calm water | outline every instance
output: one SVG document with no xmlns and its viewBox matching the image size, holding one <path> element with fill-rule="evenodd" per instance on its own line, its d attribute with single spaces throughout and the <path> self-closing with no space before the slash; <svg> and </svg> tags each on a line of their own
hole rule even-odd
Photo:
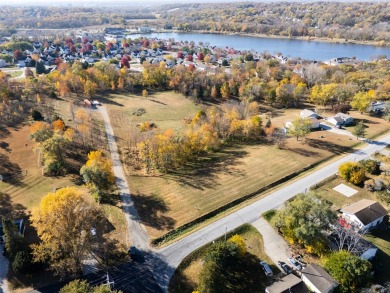
<svg viewBox="0 0 390 293">
<path fill-rule="evenodd" d="M 153 33 L 149 34 L 141 34 L 131 35 L 132 39 L 140 36 L 164 39 L 174 38 L 177 41 L 194 41 L 197 45 L 200 41 L 204 43 L 208 42 L 210 46 L 227 47 L 231 47 L 238 50 L 253 50 L 257 52 L 268 52 L 272 54 L 279 52 L 288 57 L 300 57 L 303 59 L 322 61 L 338 57 L 355 57 L 360 60 L 369 60 L 380 55 L 385 55 L 390 59 L 390 48 L 386 47 L 378 47 L 366 45 L 348 44 L 337 44 L 298 40 L 284 39 L 273 39 L 234 35 L 210 34 L 184 33 Z"/>
</svg>

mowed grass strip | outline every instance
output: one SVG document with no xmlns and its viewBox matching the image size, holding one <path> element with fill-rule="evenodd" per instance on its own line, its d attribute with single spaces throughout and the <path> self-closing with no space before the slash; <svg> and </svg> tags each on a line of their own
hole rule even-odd
<svg viewBox="0 0 390 293">
<path fill-rule="evenodd" d="M 218 208 L 236 199 L 258 190 L 263 187 L 305 167 L 315 163 L 331 154 L 325 151 L 318 152 L 318 154 L 305 156 L 304 154 L 265 145 L 256 145 L 254 146 L 244 146 L 226 149 L 202 159 L 194 166 L 190 166 L 173 174 L 169 174 L 159 177 L 128 176 L 129 181 L 141 219 L 147 227 L 152 238 L 161 236 L 167 232 Z"/>
</svg>

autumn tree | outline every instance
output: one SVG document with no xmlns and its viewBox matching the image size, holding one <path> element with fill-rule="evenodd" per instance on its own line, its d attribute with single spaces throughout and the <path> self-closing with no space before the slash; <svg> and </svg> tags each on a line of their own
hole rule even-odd
<svg viewBox="0 0 390 293">
<path fill-rule="evenodd" d="M 374 97 L 375 93 L 371 91 L 369 92 L 360 92 L 354 95 L 354 96 L 350 104 L 351 104 L 352 108 L 356 109 L 363 114 L 363 112 L 367 111 L 368 108 L 370 104 L 374 99 Z"/>
<path fill-rule="evenodd" d="M 88 185 L 96 198 L 99 201 L 102 195 L 102 194 L 106 193 L 115 182 L 115 178 L 112 169 L 111 161 L 107 158 L 105 158 L 100 150 L 96 151 L 91 151 L 88 155 L 88 159 L 85 165 L 81 168 L 80 173 L 83 178 L 84 182 Z"/>
<path fill-rule="evenodd" d="M 97 286 L 92 286 L 85 281 L 80 280 L 76 279 L 76 280 L 70 282 L 66 285 L 60 289 L 59 293 L 121 293 L 121 291 L 113 290 L 108 286 L 104 284 Z"/>
<path fill-rule="evenodd" d="M 35 228 L 40 239 L 39 243 L 33 245 L 33 251 L 34 261 L 39 262 L 47 262 L 51 269 L 57 274 L 63 277 L 70 275 L 79 275 L 82 271 L 82 262 L 94 255 L 95 248 L 102 243 L 101 236 L 105 228 L 104 218 L 102 212 L 92 203 L 87 198 L 77 187 L 67 187 L 58 190 L 54 193 L 49 193 L 43 197 L 37 209 L 33 210 L 31 217 L 31 225 Z"/>
<path fill-rule="evenodd" d="M 353 255 L 349 252 L 345 251 L 333 252 L 329 257 L 325 259 L 324 264 L 325 270 L 329 272 L 332 277 L 336 279 L 339 283 L 341 287 L 341 292 L 357 292 L 359 288 L 365 286 L 371 279 L 371 263 L 357 256 Z"/>
<path fill-rule="evenodd" d="M 340 177 L 356 185 L 360 184 L 361 183 L 365 180 L 366 176 L 365 175 L 365 167 L 358 163 L 354 162 L 345 162 L 339 166 L 338 173 Z"/>
<path fill-rule="evenodd" d="M 310 133 L 311 126 L 311 122 L 310 118 L 305 118 L 297 117 L 291 124 L 291 125 L 288 129 L 288 133 L 293 136 L 295 136 L 298 141 L 300 139 L 298 138 L 304 137 L 308 134 Z"/>
<path fill-rule="evenodd" d="M 331 208 L 331 203 L 321 199 L 313 193 L 308 193 L 306 194 L 299 194 L 292 200 L 285 203 L 282 209 L 278 211 L 275 217 L 275 225 L 290 242 L 300 243 L 305 245 L 307 249 L 311 250 L 315 253 L 319 254 L 324 251 L 326 241 L 323 232 L 328 230 L 337 217 L 335 212 Z"/>
</svg>

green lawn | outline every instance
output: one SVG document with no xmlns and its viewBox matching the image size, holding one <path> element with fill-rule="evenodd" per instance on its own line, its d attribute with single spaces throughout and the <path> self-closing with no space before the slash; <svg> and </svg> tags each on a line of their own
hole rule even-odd
<svg viewBox="0 0 390 293">
<path fill-rule="evenodd" d="M 227 236 L 228 238 L 235 234 L 242 236 L 244 238 L 247 249 L 247 253 L 242 262 L 238 264 L 240 267 L 236 269 L 241 272 L 243 280 L 247 282 L 253 282 L 253 286 L 251 292 L 264 292 L 265 286 L 268 285 L 269 280 L 265 277 L 264 273 L 259 265 L 259 261 L 263 260 L 270 264 L 274 272 L 279 271 L 264 252 L 264 248 L 261 234 L 251 225 L 246 224 L 233 231 Z M 218 241 L 224 241 L 223 237 L 220 239 L 215 241 L 215 243 L 210 243 L 200 248 L 192 253 L 184 259 L 175 272 L 171 280 L 169 287 L 169 293 L 180 293 L 193 292 L 197 287 L 201 270 L 203 266 L 204 258 L 210 248 L 218 243 Z M 236 292 L 243 292 L 240 289 L 240 284 L 237 284 Z"/>
</svg>

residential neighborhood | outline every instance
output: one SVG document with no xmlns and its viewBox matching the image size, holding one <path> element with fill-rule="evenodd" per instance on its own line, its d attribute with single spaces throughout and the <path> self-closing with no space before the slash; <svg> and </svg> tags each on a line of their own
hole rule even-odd
<svg viewBox="0 0 390 293">
<path fill-rule="evenodd" d="M 96 2 L 30 3 L 0 4 L 0 293 L 109 293 L 185 293 L 257 293 L 308 292 L 381 293 L 390 291 L 390 64 L 389 37 L 386 28 L 388 5 L 381 0 L 377 3 L 337 2 L 235 3 L 109 3 L 104 0 Z"/>
</svg>

